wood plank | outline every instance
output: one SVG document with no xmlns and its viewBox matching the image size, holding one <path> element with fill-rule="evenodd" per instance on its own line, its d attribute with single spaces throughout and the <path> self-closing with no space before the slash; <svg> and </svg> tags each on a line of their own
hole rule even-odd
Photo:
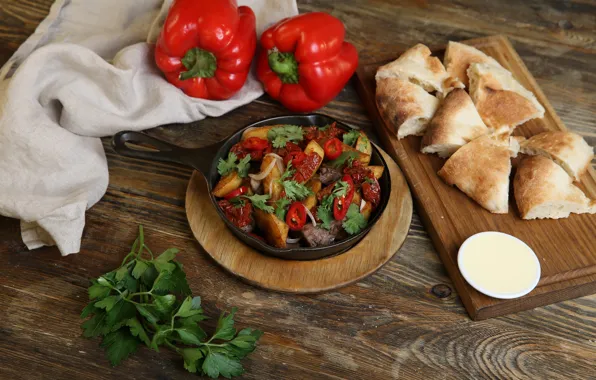
<svg viewBox="0 0 596 380">
<path fill-rule="evenodd" d="M 514 200 L 510 196 L 510 212 L 505 215 L 494 215 L 483 209 L 456 188 L 447 185 L 435 174 L 444 161 L 440 158 L 419 153 L 421 137 L 409 137 L 399 141 L 390 130 L 376 108 L 374 75 L 380 63 L 374 63 L 360 67 L 358 74 L 358 88 L 371 116 L 376 120 L 379 133 L 384 145 L 401 166 L 420 205 L 418 210 L 441 257 L 462 298 L 463 302 L 472 318 L 478 320 L 506 314 L 584 295 L 596 293 L 596 215 L 572 215 L 569 219 L 524 221 L 518 217 Z M 514 300 L 497 300 L 479 293 L 466 283 L 457 267 L 457 251 L 466 238 L 477 232 L 495 230 L 511 234 L 523 240 L 536 252 L 542 266 L 542 276 L 537 288 L 527 296 Z M 545 118 L 532 120 L 517 128 L 515 133 L 528 137 L 547 130 L 566 130 L 564 125 L 506 37 L 496 36 L 466 41 L 496 59 L 518 79 L 521 84 L 533 92 L 546 109 Z M 596 173 L 592 167 L 582 177 L 580 186 L 590 198 L 596 198 Z M 444 49 L 434 49 L 438 56 L 442 56 Z"/>
</svg>

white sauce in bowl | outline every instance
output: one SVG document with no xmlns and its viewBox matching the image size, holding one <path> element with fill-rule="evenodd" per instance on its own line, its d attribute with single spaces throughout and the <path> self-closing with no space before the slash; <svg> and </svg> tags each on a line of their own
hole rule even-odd
<svg viewBox="0 0 596 380">
<path fill-rule="evenodd" d="M 458 264 L 460 271 L 467 282 L 478 291 L 495 298 L 508 299 L 520 297 L 529 293 L 536 287 L 540 277 L 540 264 L 537 257 L 531 248 L 522 241 L 510 235 L 498 232 L 484 232 L 474 235 L 467 239 L 459 249 L 458 258 Z"/>
</svg>

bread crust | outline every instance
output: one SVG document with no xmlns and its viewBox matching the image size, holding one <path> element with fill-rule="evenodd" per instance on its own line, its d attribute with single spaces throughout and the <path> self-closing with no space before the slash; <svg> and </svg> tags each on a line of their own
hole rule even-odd
<svg viewBox="0 0 596 380">
<path fill-rule="evenodd" d="M 502 67 L 496 60 L 477 49 L 471 46 L 456 42 L 449 41 L 444 58 L 444 64 L 447 72 L 451 77 L 456 78 L 460 81 L 467 87 L 469 87 L 469 81 L 467 73 L 467 70 L 472 63 L 487 63 Z"/>
</svg>

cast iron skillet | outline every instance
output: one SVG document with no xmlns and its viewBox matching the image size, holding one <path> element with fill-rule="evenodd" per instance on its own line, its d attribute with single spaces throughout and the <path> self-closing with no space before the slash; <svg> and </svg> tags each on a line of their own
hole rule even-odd
<svg viewBox="0 0 596 380">
<path fill-rule="evenodd" d="M 371 165 L 382 165 L 385 169 L 379 181 L 381 189 L 381 200 L 379 205 L 372 215 L 366 228 L 358 234 L 324 247 L 275 248 L 245 233 L 228 220 L 217 204 L 217 200 L 211 193 L 220 177 L 217 171 L 217 164 L 220 158 L 226 158 L 228 153 L 232 146 L 241 140 L 242 134 L 247 128 L 281 124 L 287 124 L 303 126 L 324 126 L 336 121 L 338 127 L 348 130 L 352 128 L 328 116 L 320 114 L 281 116 L 265 119 L 247 126 L 237 132 L 227 139 L 209 146 L 193 149 L 179 147 L 139 132 L 127 131 L 119 132 L 113 137 L 112 144 L 115 151 L 124 156 L 177 163 L 189 166 L 200 172 L 206 178 L 211 200 L 218 213 L 232 232 L 246 244 L 267 255 L 289 260 L 314 260 L 344 252 L 360 241 L 377 221 L 387 205 L 389 197 L 391 186 L 387 165 L 374 144 L 371 160 Z"/>
</svg>

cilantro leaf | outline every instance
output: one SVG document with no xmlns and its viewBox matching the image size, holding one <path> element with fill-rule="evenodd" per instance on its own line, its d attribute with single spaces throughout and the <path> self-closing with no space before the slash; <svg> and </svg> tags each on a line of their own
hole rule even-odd
<svg viewBox="0 0 596 380">
<path fill-rule="evenodd" d="M 132 303 L 120 298 L 110 309 L 107 314 L 106 324 L 111 328 L 115 326 L 123 321 L 136 316 L 136 308 Z"/>
<path fill-rule="evenodd" d="M 93 337 L 109 332 L 110 330 L 109 326 L 107 326 L 106 321 L 107 316 L 106 312 L 102 310 L 98 310 L 93 317 L 86 321 L 81 326 L 83 330 L 83 336 L 89 338 Z"/>
<path fill-rule="evenodd" d="M 203 358 L 203 354 L 201 350 L 197 348 L 186 348 L 179 351 L 184 359 L 184 366 L 188 371 L 192 373 L 196 373 L 199 367 L 202 366 L 202 362 L 199 366 L 198 361 Z"/>
<path fill-rule="evenodd" d="M 178 254 L 178 249 L 174 248 L 170 248 L 165 251 L 156 258 L 153 262 L 156 268 L 160 273 L 165 271 L 170 273 L 174 271 L 176 267 L 171 261 L 175 259 L 177 252 Z"/>
<path fill-rule="evenodd" d="M 355 204 L 351 204 L 342 225 L 344 229 L 348 234 L 353 235 L 359 233 L 362 229 L 366 227 L 367 222 L 363 215 L 360 213 L 359 206 Z"/>
<path fill-rule="evenodd" d="M 230 152 L 226 160 L 222 158 L 219 159 L 217 169 L 218 169 L 218 173 L 222 176 L 224 176 L 228 174 L 233 171 L 236 167 L 236 162 L 238 158 L 236 154 L 232 152 Z"/>
<path fill-rule="evenodd" d="M 283 221 L 284 220 L 287 212 L 288 206 L 292 203 L 289 199 L 285 198 L 280 198 L 282 199 L 278 199 L 275 203 L 275 214 L 277 218 Z"/>
<path fill-rule="evenodd" d="M 331 228 L 331 224 L 334 220 L 332 212 L 330 207 L 329 207 L 322 204 L 317 208 L 317 216 L 321 221 L 322 222 L 320 226 L 325 229 L 329 230 Z M 331 197 L 327 197 L 327 199 L 332 199 Z"/>
<path fill-rule="evenodd" d="M 254 207 L 255 207 L 264 211 L 268 213 L 273 213 L 275 209 L 271 206 L 266 204 L 266 202 L 270 199 L 270 195 L 266 194 L 256 194 L 251 196 L 243 195 L 242 197 L 250 200 Z"/>
<path fill-rule="evenodd" d="M 326 131 L 332 126 L 329 124 L 326 125 L 318 128 L 320 131 Z"/>
<path fill-rule="evenodd" d="M 284 125 L 279 127 L 275 127 L 270 130 L 269 131 L 267 136 L 269 140 L 271 140 L 274 148 L 284 148 L 288 141 L 297 142 L 304 140 L 304 130 L 300 126 L 292 125 Z"/>
<path fill-rule="evenodd" d="M 247 177 L 250 166 L 251 155 L 247 154 L 244 158 L 240 160 L 236 167 L 238 174 L 241 178 Z"/>
<path fill-rule="evenodd" d="M 138 346 L 138 340 L 127 331 L 127 329 L 120 329 L 106 335 L 103 339 L 101 346 L 105 348 L 107 356 L 112 366 L 116 366 L 130 354 L 135 352 Z"/>
<path fill-rule="evenodd" d="M 335 168 L 338 168 L 346 164 L 346 163 L 351 164 L 352 161 L 358 157 L 358 152 L 352 151 L 343 151 L 337 159 L 328 162 L 328 165 Z"/>
<path fill-rule="evenodd" d="M 196 325 L 189 325 L 182 327 L 178 328 L 175 330 L 178 334 L 183 343 L 190 345 L 201 345 L 202 341 L 208 336 L 199 326 L 195 324 Z"/>
<path fill-rule="evenodd" d="M 231 312 L 226 315 L 225 311 L 221 315 L 218 321 L 215 333 L 212 338 L 213 339 L 229 340 L 233 338 L 236 333 L 234 326 L 234 322 L 233 318 L 238 308 L 232 308 Z"/>
<path fill-rule="evenodd" d="M 137 337 L 148 346 L 150 346 L 151 342 L 140 321 L 135 317 L 128 320 L 127 320 L 126 324 L 130 329 L 130 331 L 133 336 Z"/>
<path fill-rule="evenodd" d="M 332 194 L 335 198 L 336 197 L 346 196 L 349 190 L 349 185 L 347 182 L 343 181 L 339 180 L 341 181 L 336 182 Z"/>
<path fill-rule="evenodd" d="M 157 312 L 164 314 L 162 315 L 168 314 L 172 311 L 176 298 L 173 294 L 167 294 L 169 295 L 159 296 L 154 296 L 154 304 Z"/>
<path fill-rule="evenodd" d="M 301 200 L 312 194 L 311 190 L 303 184 L 297 182 L 293 180 L 282 181 L 282 185 L 285 191 L 286 195 L 288 199 L 296 201 L 297 200 Z"/>
<path fill-rule="evenodd" d="M 201 301 L 200 297 L 196 297 L 192 298 L 193 297 L 188 296 L 183 302 L 174 316 L 182 317 L 183 318 L 192 316 L 196 314 L 202 314 L 202 309 L 200 305 Z"/>
<path fill-rule="evenodd" d="M 111 291 L 111 288 L 105 285 L 95 282 L 88 289 L 89 299 L 91 300 L 99 298 L 103 298 L 109 295 Z"/>
<path fill-rule="evenodd" d="M 135 260 L 135 265 L 132 272 L 132 276 L 136 279 L 139 279 L 149 267 L 145 262 L 140 260 Z"/>
<path fill-rule="evenodd" d="M 156 280 L 153 285 L 153 289 L 157 291 L 172 292 L 176 292 L 186 296 L 191 294 L 191 291 L 188 285 L 184 271 L 183 272 L 181 268 L 181 264 L 175 263 L 176 267 L 171 273 L 167 272 L 162 272 Z"/>
<path fill-rule="evenodd" d="M 220 376 L 220 375 L 230 379 L 233 376 L 239 376 L 244 372 L 242 366 L 239 361 L 225 356 L 219 353 L 210 352 L 207 356 L 203 364 L 202 368 L 205 374 L 212 378 L 216 378 Z"/>
<path fill-rule="evenodd" d="M 154 314 L 152 310 L 151 310 L 147 307 L 140 305 L 135 305 L 135 306 L 138 312 L 144 317 L 145 317 L 150 324 L 156 324 L 159 319 L 159 317 Z"/>
<path fill-rule="evenodd" d="M 356 130 L 351 130 L 343 135 L 343 143 L 347 145 L 352 146 L 356 143 L 357 139 L 361 136 L 360 131 Z"/>
<path fill-rule="evenodd" d="M 290 160 L 287 164 L 285 171 L 283 173 L 279 179 L 276 180 L 280 183 L 281 183 L 286 180 L 293 175 L 295 171 L 293 170 L 292 169 L 292 164 Z"/>
<path fill-rule="evenodd" d="M 98 308 L 101 308 L 106 310 L 108 313 L 121 298 L 121 296 L 117 295 L 119 296 L 113 295 L 115 296 L 110 296 L 102 299 L 102 300 L 95 302 L 94 306 Z"/>
</svg>

